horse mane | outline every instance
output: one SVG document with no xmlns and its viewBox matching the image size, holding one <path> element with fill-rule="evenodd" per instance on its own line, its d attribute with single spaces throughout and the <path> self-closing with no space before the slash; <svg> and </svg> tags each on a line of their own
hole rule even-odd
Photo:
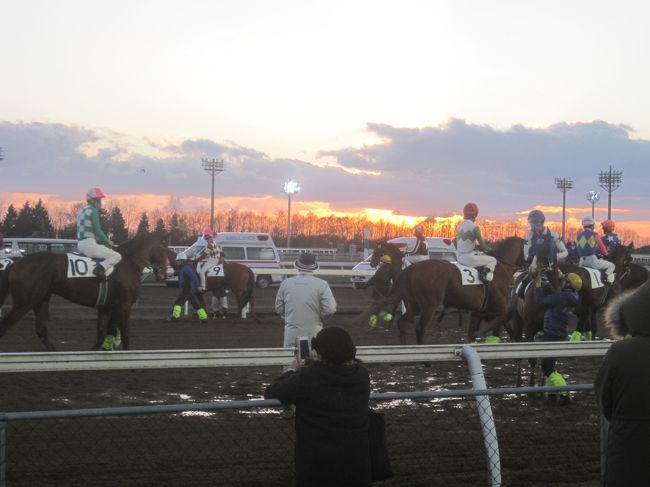
<svg viewBox="0 0 650 487">
<path fill-rule="evenodd" d="M 124 256 L 133 256 L 142 251 L 142 249 L 148 245 L 151 240 L 158 237 L 162 241 L 165 236 L 163 232 L 154 232 L 150 233 L 146 233 L 138 235 L 117 246 L 117 251 Z"/>
<path fill-rule="evenodd" d="M 504 256 L 509 248 L 513 245 L 523 243 L 523 238 L 515 236 L 511 236 L 496 242 L 493 247 L 492 251 L 488 253 L 493 256 L 499 260 L 503 259 Z"/>
</svg>

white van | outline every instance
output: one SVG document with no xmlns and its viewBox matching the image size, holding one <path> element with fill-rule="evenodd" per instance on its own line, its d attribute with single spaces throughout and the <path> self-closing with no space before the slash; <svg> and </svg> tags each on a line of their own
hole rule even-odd
<svg viewBox="0 0 650 487">
<path fill-rule="evenodd" d="M 428 248 L 429 252 L 429 259 L 446 260 L 452 262 L 457 261 L 457 253 L 456 248 L 450 239 L 439 237 L 427 237 Z M 394 244 L 404 253 L 414 249 L 416 238 L 412 236 L 410 237 L 398 237 L 390 240 L 387 242 Z M 363 261 L 354 266 L 352 270 L 372 271 L 377 269 L 370 266 L 371 254 Z M 363 276 L 352 276 L 351 280 L 356 289 L 369 280 L 369 277 Z"/>
<path fill-rule="evenodd" d="M 270 233 L 252 232 L 220 232 L 215 235 L 214 239 L 220 246 L 226 261 L 240 263 L 252 268 L 258 269 L 281 269 L 279 254 Z M 258 274 L 256 276 L 256 285 L 261 288 L 266 288 L 273 282 L 281 282 L 285 276 L 274 274 Z M 174 275 L 168 278 L 166 282 L 168 286 L 177 286 L 178 277 Z M 186 248 L 174 247 L 178 251 L 186 250 Z"/>
</svg>

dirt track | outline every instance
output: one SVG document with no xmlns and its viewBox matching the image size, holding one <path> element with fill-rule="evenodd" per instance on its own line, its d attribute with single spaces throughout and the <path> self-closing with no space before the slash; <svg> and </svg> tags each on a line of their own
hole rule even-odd
<svg viewBox="0 0 650 487">
<path fill-rule="evenodd" d="M 167 404 L 261 397 L 264 387 L 278 371 L 266 368 L 233 368 L 85 373 L 0 374 L 0 388 L 3 392 L 2 411 L 21 411 L 154 404 Z M 583 393 L 574 395 L 573 403 L 566 408 L 551 407 L 539 398 L 500 398 L 493 401 L 501 447 L 504 485 L 598 485 L 598 430 L 593 394 Z M 484 456 L 472 401 L 441 402 L 433 407 L 443 413 L 432 425 L 431 411 L 405 403 L 387 413 L 389 444 L 398 477 L 386 485 L 481 485 L 485 478 Z M 145 285 L 142 297 L 133 313 L 132 349 L 175 349 L 277 347 L 282 343 L 282 322 L 270 310 L 277 289 L 258 290 L 256 294 L 260 324 L 248 319 L 235 324 L 232 319 L 211 321 L 202 326 L 192 313 L 178 322 L 168 322 L 166 317 L 177 290 Z M 389 364 L 369 366 L 375 392 L 470 388 L 466 366 L 461 363 L 437 363 L 432 366 Z M 92 310 L 53 300 L 51 332 L 61 351 L 87 350 L 95 339 L 95 317 Z M 398 345 L 397 331 L 384 329 L 370 330 L 356 310 L 364 309 L 369 302 L 369 292 L 334 287 L 341 312 L 328 322 L 347 327 L 358 345 Z M 267 471 L 255 482 L 215 482 L 211 467 L 194 465 L 192 472 L 167 472 L 170 478 L 146 474 L 151 483 L 138 481 L 136 485 L 287 485 L 291 460 L 290 445 L 281 458 L 288 463 L 276 479 Z M 34 332 L 32 316 L 26 318 L 0 340 L 0 352 L 44 351 Z M 459 329 L 456 314 L 427 329 L 426 343 L 457 343 L 463 340 L 466 328 Z M 592 383 L 599 359 L 562 360 L 560 367 L 571 383 Z M 513 363 L 491 363 L 485 367 L 488 386 L 514 386 L 515 368 Z M 88 479 L 79 473 L 79 482 L 39 483 L 25 473 L 8 485 L 83 485 Z M 286 423 L 272 422 L 275 434 L 291 437 L 292 430 L 284 430 Z M 30 466 L 19 467 L 9 461 L 9 478 L 22 468 L 28 471 Z M 160 427 L 160 417 L 150 419 L 146 432 Z M 113 485 L 108 477 L 103 483 L 95 474 L 91 481 L 97 485 Z M 196 471 L 203 472 L 208 480 L 197 480 Z M 9 445 L 15 444 L 17 432 L 9 436 Z M 437 436 L 426 440 L 426 430 Z M 206 425 L 200 422 L 196 426 L 198 433 Z M 417 447 L 419 437 L 427 447 Z M 25 453 L 35 447 L 23 445 Z M 187 450 L 201 449 L 191 444 Z M 232 441 L 220 437 L 219 442 Z M 410 344 L 415 342 L 411 331 Z M 50 466 L 42 469 L 51 473 Z"/>
</svg>

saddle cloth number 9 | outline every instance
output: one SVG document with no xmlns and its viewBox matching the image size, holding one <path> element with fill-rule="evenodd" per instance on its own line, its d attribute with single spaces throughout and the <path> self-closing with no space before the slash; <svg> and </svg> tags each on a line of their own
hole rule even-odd
<svg viewBox="0 0 650 487">
<path fill-rule="evenodd" d="M 217 265 L 210 268 L 209 269 L 207 275 L 209 277 L 225 277 L 225 270 L 223 265 Z"/>
</svg>

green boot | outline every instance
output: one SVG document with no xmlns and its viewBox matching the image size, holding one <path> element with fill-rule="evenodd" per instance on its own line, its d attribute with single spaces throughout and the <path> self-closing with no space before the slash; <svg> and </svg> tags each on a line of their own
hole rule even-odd
<svg viewBox="0 0 650 487">
<path fill-rule="evenodd" d="M 379 315 L 384 321 L 389 323 L 392 321 L 393 317 L 394 316 L 390 313 L 386 312 L 380 312 Z"/>
<path fill-rule="evenodd" d="M 587 331 L 584 335 L 584 340 L 590 341 L 593 340 L 593 333 L 591 331 Z"/>
<path fill-rule="evenodd" d="M 501 340 L 499 336 L 489 335 L 485 337 L 485 343 L 490 344 L 497 344 L 501 342 Z"/>
<path fill-rule="evenodd" d="M 104 340 L 102 346 L 102 350 L 107 351 L 112 351 L 114 346 L 114 336 L 112 335 L 107 335 Z"/>
<path fill-rule="evenodd" d="M 201 323 L 203 323 L 207 322 L 208 317 L 207 313 L 204 308 L 201 308 L 197 310 L 197 314 Z"/>
<path fill-rule="evenodd" d="M 581 341 L 584 339 L 582 333 L 577 330 L 575 330 L 569 337 L 569 341 L 574 342 Z"/>
<path fill-rule="evenodd" d="M 116 331 L 116 333 L 113 340 L 113 349 L 116 349 L 121 345 L 122 341 L 121 332 L 119 328 L 117 328 Z"/>
<path fill-rule="evenodd" d="M 172 318 L 174 319 L 178 319 L 180 318 L 182 309 L 180 305 L 176 305 L 173 307 L 172 314 Z"/>
<path fill-rule="evenodd" d="M 371 314 L 369 318 L 369 326 L 372 328 L 376 328 L 377 324 L 377 315 L 375 314 Z"/>
</svg>

